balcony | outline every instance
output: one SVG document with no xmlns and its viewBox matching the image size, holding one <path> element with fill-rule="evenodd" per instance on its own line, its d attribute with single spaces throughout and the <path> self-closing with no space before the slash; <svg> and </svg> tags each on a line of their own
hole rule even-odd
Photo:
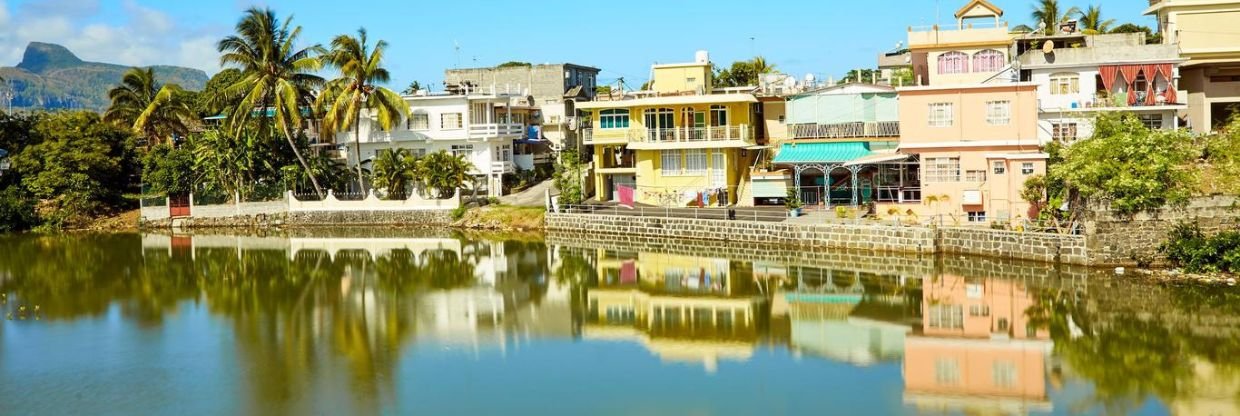
<svg viewBox="0 0 1240 416">
<path fill-rule="evenodd" d="M 1080 101 L 1049 103 L 1044 104 L 1042 108 L 1059 111 L 1078 111 L 1083 112 L 1116 110 L 1121 109 L 1129 111 L 1145 111 L 1176 110 L 1185 108 L 1188 95 L 1186 90 L 1177 90 L 1174 102 L 1168 101 L 1166 92 L 1156 94 L 1154 104 L 1148 104 L 1143 91 L 1137 91 L 1137 102 L 1129 104 L 1128 96 L 1129 92 L 1111 93 L 1099 92 L 1091 96 L 1083 93 Z"/>
<path fill-rule="evenodd" d="M 754 142 L 754 133 L 753 128 L 745 125 L 737 126 L 715 126 L 697 127 L 629 129 L 629 137 L 633 142 L 661 144 L 707 143 L 712 142 L 737 141 Z"/>
<path fill-rule="evenodd" d="M 471 123 L 468 130 L 470 138 L 492 138 L 512 136 L 519 136 L 523 134 L 524 130 L 524 125 L 516 123 Z"/>
<path fill-rule="evenodd" d="M 860 138 L 885 138 L 900 137 L 899 121 L 881 121 L 879 122 L 855 122 L 824 124 L 793 124 L 788 126 L 791 138 L 796 139 Z"/>
<path fill-rule="evenodd" d="M 488 173 L 492 174 L 501 173 L 515 173 L 515 166 L 514 162 L 510 161 L 492 161 L 490 166 L 490 170 Z"/>
</svg>

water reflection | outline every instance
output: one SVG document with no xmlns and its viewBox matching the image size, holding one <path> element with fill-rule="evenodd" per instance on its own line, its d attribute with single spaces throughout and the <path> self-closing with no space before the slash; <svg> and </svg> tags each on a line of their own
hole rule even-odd
<svg viewBox="0 0 1240 416">
<path fill-rule="evenodd" d="M 522 237 L 494 238 L 443 233 L 353 230 L 266 237 L 219 235 L 142 235 L 30 236 L 0 238 L 0 308 L 6 314 L 35 310 L 0 324 L 0 401 L 26 413 L 75 413 L 111 399 L 114 412 L 171 411 L 202 382 L 218 403 L 195 409 L 207 413 L 286 414 L 317 413 L 399 413 L 412 405 L 402 384 L 417 384 L 404 363 L 438 360 L 452 368 L 497 357 L 522 362 L 520 351 L 595 348 L 623 367 L 653 361 L 686 371 L 670 378 L 727 393 L 745 368 L 782 369 L 765 388 L 792 389 L 814 362 L 833 363 L 834 383 L 858 383 L 900 403 L 891 408 L 860 400 L 843 408 L 861 412 L 1004 414 L 1045 413 L 1119 413 L 1240 414 L 1240 296 L 1228 289 L 1171 287 L 1116 281 L 1088 270 L 960 258 L 903 258 L 871 254 L 776 250 L 659 242 Z M 32 399 L 68 384 L 97 385 L 95 395 L 52 402 Z M 577 368 L 527 374 L 526 382 L 556 389 L 556 374 L 577 372 Z M 164 367 L 190 366 L 196 376 L 183 380 Z M 113 390 L 153 391 L 118 401 Z M 104 343 L 87 350 L 74 342 L 86 339 Z M 633 380 L 632 391 L 661 387 Z M 186 348 L 197 352 L 188 356 L 161 356 Z M 142 366 L 143 354 L 155 354 L 154 365 Z M 62 355 L 93 354 L 83 363 Z M 598 374 L 617 381 L 623 373 Z M 108 388 L 113 379 L 131 380 Z"/>
</svg>

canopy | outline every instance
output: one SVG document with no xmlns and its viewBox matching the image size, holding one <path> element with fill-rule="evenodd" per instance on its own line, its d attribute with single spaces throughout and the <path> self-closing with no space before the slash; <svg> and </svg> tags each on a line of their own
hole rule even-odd
<svg viewBox="0 0 1240 416">
<path fill-rule="evenodd" d="M 835 163 L 845 162 L 871 155 L 872 153 L 867 142 L 819 142 L 815 143 L 785 143 L 781 147 L 773 162 L 777 164 Z"/>
</svg>

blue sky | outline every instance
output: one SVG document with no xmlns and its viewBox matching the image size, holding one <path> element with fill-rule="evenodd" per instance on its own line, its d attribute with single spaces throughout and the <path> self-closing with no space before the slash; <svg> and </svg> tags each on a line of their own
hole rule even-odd
<svg viewBox="0 0 1240 416">
<path fill-rule="evenodd" d="M 389 41 L 388 68 L 393 72 L 393 85 L 402 87 L 414 80 L 440 88 L 443 70 L 458 65 L 453 43 L 460 45 L 460 67 L 487 66 L 511 60 L 534 62 L 571 62 L 601 68 L 600 83 L 609 83 L 620 77 L 637 86 L 648 77 L 650 63 L 689 61 L 697 49 L 709 50 L 713 61 L 722 65 L 760 53 L 785 73 L 839 77 L 850 68 L 874 66 L 876 54 L 905 39 L 908 26 L 929 25 L 937 21 L 952 22 L 952 13 L 966 1 L 902 0 L 836 1 L 810 0 L 786 1 L 650 1 L 606 2 L 551 0 L 529 1 L 434 1 L 362 0 L 352 2 L 301 0 L 0 0 L 0 66 L 15 66 L 29 40 L 63 43 L 84 59 L 135 65 L 163 63 L 195 67 L 213 73 L 219 70 L 214 42 L 231 30 L 242 10 L 253 4 L 272 6 L 280 16 L 294 15 L 295 21 L 304 27 L 304 41 L 326 43 L 335 35 L 366 27 L 372 37 Z M 1101 5 L 1105 15 L 1118 21 L 1153 25 L 1153 18 L 1140 15 L 1145 1 L 1060 1 L 1066 6 Z M 1028 23 L 1032 0 L 991 0 L 1003 9 L 1012 25 Z"/>
</svg>

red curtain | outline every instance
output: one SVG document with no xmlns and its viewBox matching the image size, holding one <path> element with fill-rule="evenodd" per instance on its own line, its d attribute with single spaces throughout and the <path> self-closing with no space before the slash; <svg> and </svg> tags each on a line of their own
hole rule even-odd
<svg viewBox="0 0 1240 416">
<path fill-rule="evenodd" d="M 1147 80 L 1146 96 L 1145 105 L 1154 105 L 1157 103 L 1156 96 L 1156 90 L 1155 86 L 1158 72 L 1160 72 L 1158 64 L 1148 64 L 1143 66 L 1143 71 Z"/>
<path fill-rule="evenodd" d="M 1119 70 L 1118 66 L 1108 65 L 1108 66 L 1099 66 L 1100 73 L 1102 80 L 1103 86 L 1107 93 L 1111 93 L 1111 89 L 1113 85 Z"/>
<path fill-rule="evenodd" d="M 1120 71 L 1119 71 L 1128 87 L 1127 105 L 1132 105 L 1136 103 L 1136 94 L 1133 89 L 1136 78 L 1142 67 L 1141 65 L 1123 65 L 1119 67 Z"/>
<path fill-rule="evenodd" d="M 1167 88 L 1164 94 L 1166 104 L 1173 104 L 1177 102 L 1176 86 L 1174 85 L 1173 64 L 1159 64 L 1155 66 L 1159 69 L 1158 70 L 1163 76 L 1167 83 Z"/>
</svg>

